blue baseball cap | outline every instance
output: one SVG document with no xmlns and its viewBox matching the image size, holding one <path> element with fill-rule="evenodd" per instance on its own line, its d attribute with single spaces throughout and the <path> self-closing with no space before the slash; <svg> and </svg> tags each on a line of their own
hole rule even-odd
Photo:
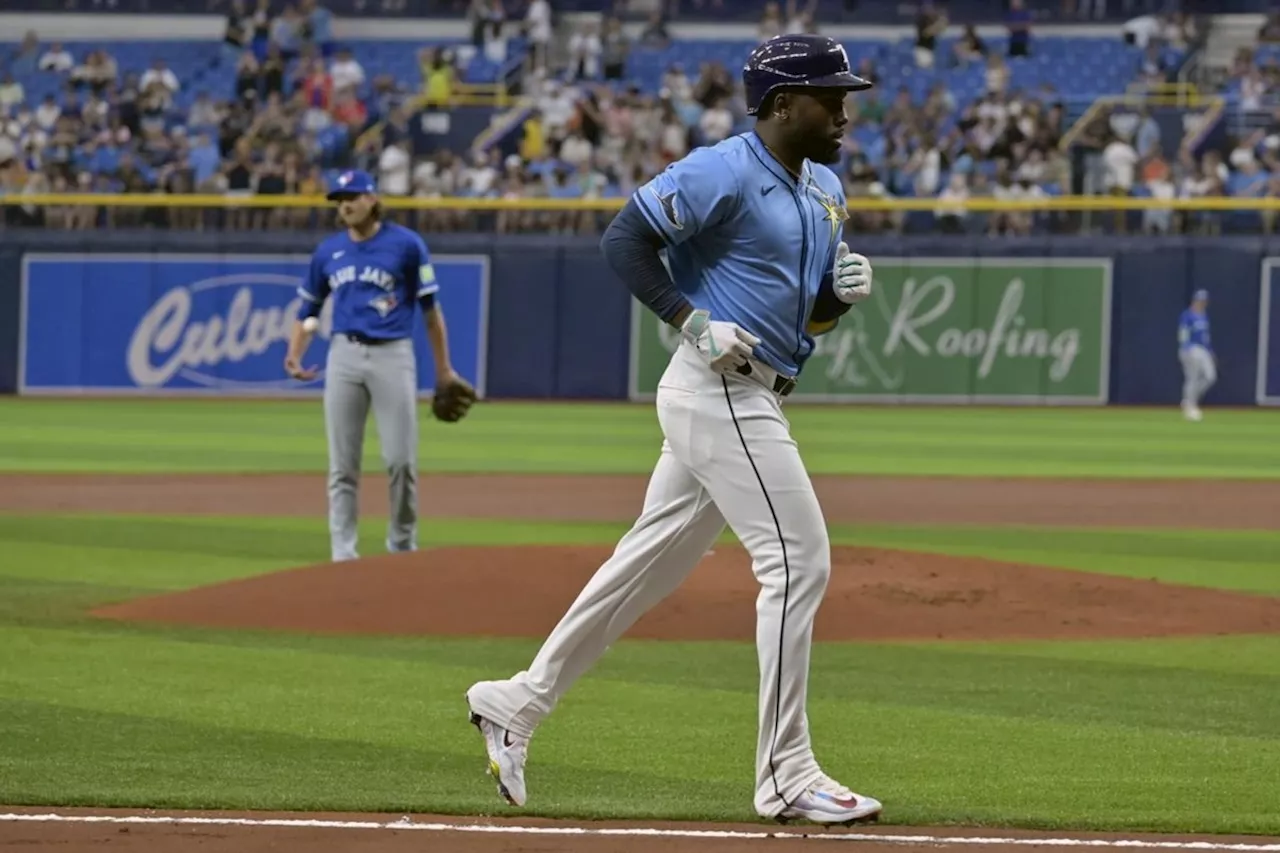
<svg viewBox="0 0 1280 853">
<path fill-rule="evenodd" d="M 348 170 L 340 173 L 329 190 L 327 197 L 331 201 L 343 196 L 376 192 L 375 181 L 369 173 L 359 170 Z"/>
<path fill-rule="evenodd" d="M 1198 289 L 1193 294 L 1192 301 L 1209 301 L 1209 292 L 1205 289 Z"/>
</svg>

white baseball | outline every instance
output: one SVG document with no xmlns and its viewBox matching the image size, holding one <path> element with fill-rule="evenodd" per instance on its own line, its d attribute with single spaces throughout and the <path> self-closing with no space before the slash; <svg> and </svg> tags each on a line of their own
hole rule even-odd
<svg viewBox="0 0 1280 853">
<path fill-rule="evenodd" d="M 305 331 L 309 332 L 313 332 L 318 328 L 319 322 L 318 317 L 308 317 L 303 320 L 302 325 Z"/>
</svg>

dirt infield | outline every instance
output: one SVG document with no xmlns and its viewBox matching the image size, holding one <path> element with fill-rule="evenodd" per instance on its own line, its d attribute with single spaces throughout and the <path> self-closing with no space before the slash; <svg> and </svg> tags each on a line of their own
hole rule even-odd
<svg viewBox="0 0 1280 853">
<path fill-rule="evenodd" d="M 184 853 L 242 853 L 307 851 L 311 853 L 421 853 L 426 850 L 453 853 L 660 853 L 779 853 L 797 848 L 865 853 L 1011 853 L 1076 847 L 1216 851 L 1240 853 L 1280 853 L 1280 839 L 1257 836 L 1075 833 L 943 828 L 859 828 L 781 827 L 772 823 L 730 825 L 616 822 L 567 823 L 538 819 L 468 819 L 427 815 L 319 814 L 125 811 L 117 810 L 1 808 L 0 829 L 0 849 L 55 848 L 63 853 L 100 853 L 104 851 Z M 21 816 L 43 816 L 39 822 L 21 820 Z"/>
<path fill-rule="evenodd" d="M 902 523 L 1165 527 L 1193 526 L 1203 529 L 1280 529 L 1280 481 L 1184 481 L 1000 479 L 980 478 L 816 476 L 814 484 L 828 521 L 844 523 Z M 0 475 L 0 512 L 113 512 L 118 513 L 325 516 L 327 500 L 323 475 Z M 423 516 L 631 522 L 639 512 L 648 477 L 585 475 L 476 475 L 424 474 L 420 480 L 420 506 Z M 386 516 L 386 477 L 369 473 L 362 479 L 361 502 L 364 513 Z"/>
<path fill-rule="evenodd" d="M 833 548 L 833 575 L 814 630 L 818 641 L 1037 639 L 1158 636 L 1280 632 L 1280 599 L 979 559 L 844 547 Z M 94 611 L 105 618 L 224 628 L 280 629 L 315 633 L 541 637 L 547 635 L 597 567 L 611 556 L 609 547 L 524 546 L 504 548 L 445 548 L 308 567 L 131 601 Z M 754 641 L 757 585 L 745 550 L 718 547 L 674 594 L 640 619 L 627 634 L 628 638 Z"/>
</svg>

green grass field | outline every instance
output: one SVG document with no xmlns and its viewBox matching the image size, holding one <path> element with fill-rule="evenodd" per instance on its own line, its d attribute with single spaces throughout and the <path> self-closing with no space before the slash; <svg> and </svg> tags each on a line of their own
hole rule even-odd
<svg viewBox="0 0 1280 853">
<path fill-rule="evenodd" d="M 425 638 L 356 638 L 148 627 L 93 620 L 84 612 L 95 605 L 288 568 L 328 557 L 324 518 L 0 515 L 0 803 L 401 811 L 485 814 L 504 812 L 486 775 L 480 739 L 466 721 L 462 692 L 472 681 L 521 669 L 537 648 L 534 641 Z M 1280 835 L 1280 635 L 1112 642 L 818 644 L 814 654 L 810 715 L 819 758 L 832 775 L 885 801 L 888 823 L 1256 833 Z M 757 674 L 753 645 L 622 641 L 570 695 L 533 740 L 528 815 L 750 820 Z M 1280 417 L 1270 413 L 1210 411 L 1204 424 L 1187 425 L 1169 411 L 796 408 L 788 414 L 814 473 L 1280 478 Z M 318 403 L 0 400 L 0 472 L 317 471 L 325 465 Z M 861 526 L 833 528 L 834 542 L 1004 559 L 1280 596 L 1280 532 L 1098 530 Z M 423 466 L 435 470 L 647 472 L 659 436 L 650 407 L 485 405 L 463 426 L 423 423 Z M 425 520 L 421 544 L 611 543 L 627 525 Z M 383 519 L 365 519 L 364 540 L 381 541 Z M 377 441 L 370 441 L 369 470 L 377 469 Z"/>
</svg>

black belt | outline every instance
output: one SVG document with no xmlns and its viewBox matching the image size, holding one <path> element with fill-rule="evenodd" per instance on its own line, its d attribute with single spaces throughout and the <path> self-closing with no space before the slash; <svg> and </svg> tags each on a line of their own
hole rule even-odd
<svg viewBox="0 0 1280 853">
<path fill-rule="evenodd" d="M 352 342 L 369 346 L 375 346 L 387 344 L 400 339 L 398 338 L 373 338 L 361 334 L 348 332 L 343 332 L 342 335 Z"/>
<path fill-rule="evenodd" d="M 773 392 L 784 397 L 789 395 L 793 391 L 797 384 L 797 380 L 792 377 L 786 377 L 780 373 L 776 375 L 772 388 Z M 736 369 L 741 375 L 748 376 L 754 371 L 749 363 L 744 363 Z"/>
</svg>

